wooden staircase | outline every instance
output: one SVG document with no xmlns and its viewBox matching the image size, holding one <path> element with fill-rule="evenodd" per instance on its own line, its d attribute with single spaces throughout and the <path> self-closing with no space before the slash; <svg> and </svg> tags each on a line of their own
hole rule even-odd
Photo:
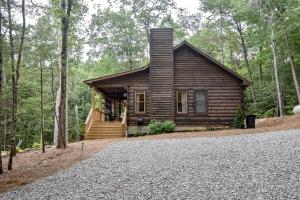
<svg viewBox="0 0 300 200">
<path fill-rule="evenodd" d="M 122 121 L 111 121 L 113 122 L 108 121 L 104 121 L 104 114 L 100 111 L 91 110 L 89 114 L 85 123 L 85 139 L 104 139 L 121 138 L 126 136 L 127 128 L 127 108 L 125 108 L 124 115 Z"/>
<path fill-rule="evenodd" d="M 103 139 L 120 138 L 124 137 L 123 132 L 122 122 L 105 122 L 98 120 L 95 121 L 94 120 L 86 134 L 85 139 Z"/>
</svg>

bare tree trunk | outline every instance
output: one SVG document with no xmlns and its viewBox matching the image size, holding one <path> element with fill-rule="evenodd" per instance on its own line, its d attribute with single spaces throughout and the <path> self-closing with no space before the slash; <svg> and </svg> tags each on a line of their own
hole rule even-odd
<svg viewBox="0 0 300 200">
<path fill-rule="evenodd" d="M 41 61 L 40 63 L 40 107 L 41 111 L 40 116 L 40 124 L 41 140 L 42 152 L 45 153 L 45 149 L 44 136 L 44 120 L 43 103 L 43 69 Z"/>
<path fill-rule="evenodd" d="M 242 27 L 239 21 L 235 19 L 234 19 L 236 26 L 236 28 L 239 34 L 241 40 L 241 44 L 243 51 L 244 58 L 248 73 L 248 76 L 251 82 L 253 83 L 252 73 L 249 62 L 248 57 L 248 52 L 246 46 L 244 37 Z M 250 87 L 251 91 L 252 99 L 255 104 L 256 102 L 256 98 L 253 85 L 252 83 Z"/>
<path fill-rule="evenodd" d="M 2 116 L 4 106 L 3 103 L 3 97 L 2 93 L 3 89 L 3 44 L 2 27 L 2 2 L 1 0 L 0 11 L 0 126 L 2 126 L 2 119 L 3 115 Z M 2 157 L 1 153 L 2 149 L 2 144 L 4 132 L 2 132 L 2 127 L 0 129 L 1 130 L 0 133 L 0 174 L 4 173 L 3 172 Z"/>
<path fill-rule="evenodd" d="M 219 13 L 220 11 L 220 30 L 221 46 L 221 54 L 222 58 L 221 59 L 221 63 L 224 64 L 224 59 L 225 61 L 224 56 L 224 41 L 223 26 L 223 7 L 221 4 L 220 8 Z"/>
<path fill-rule="evenodd" d="M 299 105 L 300 103 L 300 90 L 298 80 L 297 81 L 296 67 L 294 63 L 294 59 L 291 48 L 289 43 L 289 39 L 288 34 L 285 28 L 284 31 L 286 47 L 288 51 L 288 55 L 291 67 L 292 74 L 295 87 L 298 100 Z"/>
<path fill-rule="evenodd" d="M 55 105 L 54 116 L 55 114 L 54 119 L 54 135 L 53 142 L 56 147 L 58 143 L 59 125 L 58 127 L 59 117 L 59 110 L 61 95 L 61 82 L 59 78 L 59 85 L 56 96 Z"/>
<path fill-rule="evenodd" d="M 75 113 L 76 125 L 77 126 L 76 129 L 76 134 L 77 132 L 76 137 L 76 141 L 80 141 L 80 130 L 79 121 L 78 112 L 78 108 L 77 101 L 74 108 Z"/>
<path fill-rule="evenodd" d="M 259 94 L 261 98 L 262 95 L 262 85 L 263 73 L 262 68 L 263 62 L 261 59 L 259 62 L 258 69 L 259 83 Z M 262 50 L 262 46 L 260 46 L 260 53 Z"/>
<path fill-rule="evenodd" d="M 14 49 L 14 45 L 12 31 L 12 27 L 11 8 L 11 4 L 10 0 L 7 0 L 7 6 L 8 16 L 9 28 L 8 26 L 9 32 L 10 54 L 11 69 L 12 87 L 13 98 L 12 101 L 12 108 L 11 106 L 12 112 L 12 128 L 10 138 L 11 138 L 10 145 L 10 153 L 8 165 L 8 170 L 12 170 L 13 155 L 15 155 L 15 146 L 16 126 L 16 93 L 15 68 Z"/>
<path fill-rule="evenodd" d="M 275 79 L 276 90 L 277 94 L 278 109 L 279 116 L 282 116 L 283 114 L 282 102 L 280 86 L 279 85 L 278 71 L 277 62 L 276 50 L 274 49 L 276 48 L 275 43 L 275 39 L 273 27 L 273 14 L 272 12 L 271 23 L 271 41 L 272 45 L 271 45 L 273 57 L 273 64 Z"/>
<path fill-rule="evenodd" d="M 60 76 L 61 84 L 61 94 L 59 110 L 59 116 L 58 125 L 59 129 L 58 140 L 57 148 L 66 148 L 66 142 L 67 128 L 66 124 L 67 120 L 67 75 L 68 73 L 67 66 L 68 52 L 67 54 L 68 47 L 67 43 L 68 39 L 69 19 L 72 6 L 72 0 L 68 0 L 66 4 L 66 0 L 61 0 L 61 6 L 62 14 L 61 21 L 62 25 L 61 30 L 62 34 L 62 38 L 61 43 L 62 41 L 61 58 L 61 78 Z"/>
<path fill-rule="evenodd" d="M 10 153 L 8 166 L 8 170 L 12 170 L 12 164 L 13 156 L 16 155 L 16 144 L 17 122 L 17 116 L 18 96 L 19 73 L 22 57 L 22 52 L 25 33 L 25 27 L 26 23 L 25 18 L 25 0 L 22 0 L 22 19 L 23 23 L 22 27 L 21 36 L 18 55 L 17 64 L 16 70 L 15 71 L 14 54 L 14 48 L 12 32 L 12 28 L 11 9 L 11 4 L 10 0 L 7 0 L 8 19 L 9 23 L 9 28 L 10 48 L 11 50 L 10 55 L 11 59 L 12 79 L 12 89 L 13 93 L 12 108 L 12 123 L 11 144 L 11 149 Z"/>
<path fill-rule="evenodd" d="M 235 72 L 237 73 L 237 68 L 236 64 L 234 60 L 232 48 L 232 39 L 230 36 L 230 44 L 229 48 L 230 52 L 230 59 L 233 66 Z"/>
</svg>

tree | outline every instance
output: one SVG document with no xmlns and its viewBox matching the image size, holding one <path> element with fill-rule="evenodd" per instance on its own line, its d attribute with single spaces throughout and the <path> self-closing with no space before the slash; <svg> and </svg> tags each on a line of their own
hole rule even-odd
<svg viewBox="0 0 300 200">
<path fill-rule="evenodd" d="M 0 6 L 0 125 L 2 125 L 1 123 L 2 121 L 3 105 L 4 107 L 3 102 L 2 92 L 3 90 L 3 43 L 2 26 L 2 1 L 0 1 L 1 5 Z M 3 172 L 2 159 L 1 151 L 2 149 L 2 137 L 4 133 L 3 134 L 2 129 L 1 127 L 0 138 L 0 174 L 4 173 Z"/>
<path fill-rule="evenodd" d="M 12 129 L 11 134 L 10 153 L 8 167 L 9 170 L 12 170 L 12 163 L 13 157 L 16 153 L 16 144 L 17 122 L 17 116 L 18 96 L 19 74 L 20 67 L 22 58 L 22 52 L 25 33 L 25 27 L 26 23 L 25 18 L 25 0 L 22 0 L 22 27 L 20 41 L 18 52 L 17 65 L 15 70 L 15 60 L 14 58 L 15 54 L 15 50 L 13 36 L 13 29 L 11 11 L 11 7 L 12 3 L 8 0 L 7 1 L 8 18 L 9 28 L 10 52 L 11 71 L 12 81 L 12 90 L 13 94 L 12 103 Z"/>
<path fill-rule="evenodd" d="M 67 121 L 67 70 L 68 48 L 68 41 L 69 23 L 70 15 L 73 1 L 71 0 L 61 0 L 61 10 L 62 14 L 61 19 L 61 31 L 62 35 L 61 44 L 61 67 L 60 72 L 61 90 L 59 110 L 58 125 L 59 129 L 58 136 L 58 141 L 57 148 L 66 148 L 67 143 L 66 145 L 67 125 L 66 127 Z"/>
<path fill-rule="evenodd" d="M 147 45 L 146 42 L 147 41 L 145 35 L 139 28 L 132 17 L 132 15 L 130 12 L 123 9 L 119 11 L 112 11 L 109 9 L 101 10 L 100 8 L 95 16 L 93 14 L 91 23 L 89 27 L 90 33 L 89 43 L 93 49 L 91 52 L 95 58 L 97 56 L 112 53 L 119 58 L 120 62 L 124 62 L 129 69 L 132 69 L 138 66 L 140 66 L 144 59 L 144 52 Z"/>
<path fill-rule="evenodd" d="M 121 4 L 120 8 L 124 8 L 128 10 L 132 13 L 134 18 L 137 22 L 140 27 L 145 31 L 147 38 L 147 44 L 149 44 L 150 38 L 150 28 L 153 27 L 158 26 L 158 25 L 160 21 L 163 17 L 168 15 L 171 11 L 176 6 L 174 0 L 159 0 L 161 1 L 153 0 L 116 0 L 116 2 L 120 2 Z"/>
</svg>

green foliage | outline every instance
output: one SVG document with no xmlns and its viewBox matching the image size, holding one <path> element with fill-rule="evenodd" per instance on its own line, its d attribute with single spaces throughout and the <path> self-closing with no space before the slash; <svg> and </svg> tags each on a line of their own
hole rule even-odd
<svg viewBox="0 0 300 200">
<path fill-rule="evenodd" d="M 244 124 L 245 118 L 246 117 L 245 114 L 244 110 L 240 107 L 237 108 L 235 119 L 234 122 L 234 127 L 237 128 L 244 128 L 245 126 L 245 122 Z"/>
<path fill-rule="evenodd" d="M 146 133 L 143 133 L 141 129 L 142 128 L 136 128 L 133 133 L 134 138 L 135 137 L 138 137 L 146 135 Z"/>
<path fill-rule="evenodd" d="M 155 120 L 151 120 L 151 121 L 148 126 L 150 131 L 150 134 L 153 134 L 168 133 L 174 132 L 175 128 L 175 123 L 172 121 L 165 121 L 163 122 Z"/>
<path fill-rule="evenodd" d="M 166 121 L 162 122 L 162 131 L 165 133 L 170 133 L 175 131 L 175 126 L 176 126 L 174 122 L 172 121 Z"/>
<path fill-rule="evenodd" d="M 19 147 L 16 147 L 16 152 L 19 153 L 23 153 L 25 151 Z"/>
<path fill-rule="evenodd" d="M 40 149 L 41 148 L 41 144 L 37 143 L 33 143 L 32 148 L 35 149 Z"/>
</svg>

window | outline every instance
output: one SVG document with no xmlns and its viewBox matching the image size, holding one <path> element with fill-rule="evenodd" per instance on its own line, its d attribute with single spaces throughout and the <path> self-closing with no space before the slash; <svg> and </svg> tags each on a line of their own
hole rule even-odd
<svg viewBox="0 0 300 200">
<path fill-rule="evenodd" d="M 138 113 L 145 113 L 145 91 L 138 91 L 140 92 L 136 92 L 135 95 L 135 112 Z"/>
<path fill-rule="evenodd" d="M 207 111 L 206 93 L 206 91 L 200 90 L 196 90 L 195 93 L 195 101 L 196 113 L 206 113 Z"/>
<path fill-rule="evenodd" d="M 177 91 L 177 113 L 187 113 L 187 92 L 185 91 Z"/>
</svg>

